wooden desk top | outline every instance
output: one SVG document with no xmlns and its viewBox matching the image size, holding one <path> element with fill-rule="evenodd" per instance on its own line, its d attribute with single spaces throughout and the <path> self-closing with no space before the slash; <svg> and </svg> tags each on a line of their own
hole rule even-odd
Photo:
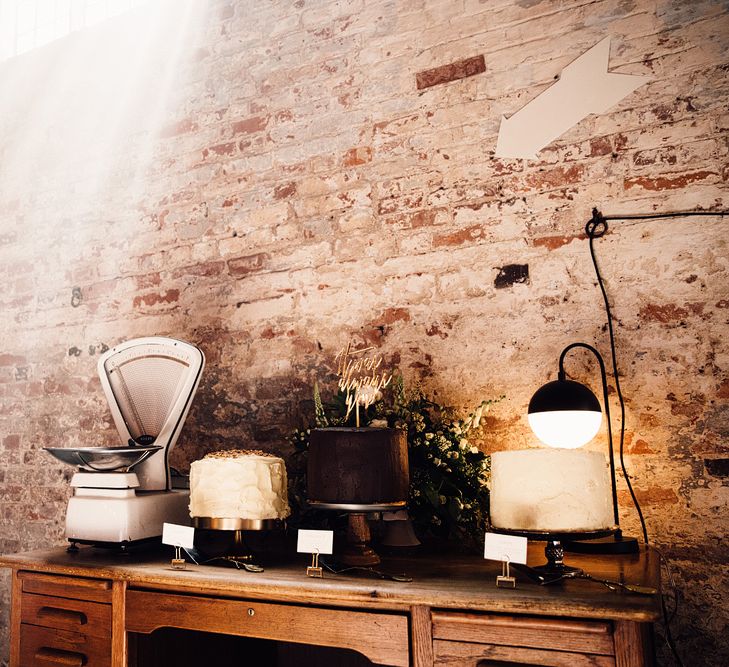
<svg viewBox="0 0 729 667">
<path fill-rule="evenodd" d="M 266 566 L 263 573 L 251 573 L 233 568 L 188 563 L 186 571 L 174 570 L 170 567 L 171 549 L 122 555 L 83 546 L 78 553 L 68 553 L 62 548 L 0 556 L 0 566 L 49 573 L 127 581 L 130 588 L 272 601 L 397 611 L 405 611 L 415 605 L 446 609 L 652 622 L 659 618 L 660 597 L 611 591 L 601 584 L 583 580 L 569 580 L 549 586 L 538 586 L 517 573 L 517 587 L 513 589 L 495 587 L 495 576 L 501 573 L 501 565 L 475 556 L 432 556 L 385 558 L 378 569 L 392 573 L 405 573 L 414 579 L 409 583 L 382 580 L 365 575 L 326 574 L 322 580 L 305 576 L 305 568 L 311 559 L 299 553 L 290 563 Z M 566 554 L 565 563 L 582 568 L 595 577 L 660 588 L 659 558 L 651 550 L 635 555 L 613 556 L 592 556 Z M 543 543 L 529 543 L 529 562 L 532 566 L 544 562 Z"/>
</svg>

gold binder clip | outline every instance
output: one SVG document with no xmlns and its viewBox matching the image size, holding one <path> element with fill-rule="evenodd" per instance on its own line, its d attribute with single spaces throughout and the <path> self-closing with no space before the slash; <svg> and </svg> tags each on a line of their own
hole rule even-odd
<svg viewBox="0 0 729 667">
<path fill-rule="evenodd" d="M 516 588 L 516 578 L 510 575 L 510 562 L 508 557 L 504 556 L 502 563 L 502 574 L 496 577 L 496 587 L 507 587 Z"/>
<path fill-rule="evenodd" d="M 176 545 L 175 548 L 175 556 L 171 560 L 171 566 L 173 569 L 182 570 L 186 569 L 186 562 L 181 553 L 181 547 Z"/>
<path fill-rule="evenodd" d="M 312 564 L 306 568 L 306 575 L 310 577 L 323 578 L 323 570 L 319 563 L 319 554 L 318 550 L 312 554 Z"/>
</svg>

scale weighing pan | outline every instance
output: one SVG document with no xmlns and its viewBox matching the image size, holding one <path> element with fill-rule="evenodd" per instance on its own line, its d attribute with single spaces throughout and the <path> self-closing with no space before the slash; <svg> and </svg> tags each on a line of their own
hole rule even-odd
<svg viewBox="0 0 729 667">
<path fill-rule="evenodd" d="M 79 467 L 84 470 L 98 472 L 127 472 L 163 447 L 155 445 L 144 446 L 99 447 L 77 448 L 43 448 L 57 459 L 67 464 Z"/>
</svg>

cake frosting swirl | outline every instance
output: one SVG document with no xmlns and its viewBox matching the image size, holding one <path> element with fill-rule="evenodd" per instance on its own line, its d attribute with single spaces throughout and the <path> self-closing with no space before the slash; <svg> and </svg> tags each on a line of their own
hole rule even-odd
<svg viewBox="0 0 729 667">
<path fill-rule="evenodd" d="M 256 450 L 228 450 L 213 452 L 190 465 L 190 516 L 195 517 L 252 519 L 250 520 L 283 519 L 290 515 L 287 492 L 287 476 L 284 460 L 269 453 Z"/>
</svg>

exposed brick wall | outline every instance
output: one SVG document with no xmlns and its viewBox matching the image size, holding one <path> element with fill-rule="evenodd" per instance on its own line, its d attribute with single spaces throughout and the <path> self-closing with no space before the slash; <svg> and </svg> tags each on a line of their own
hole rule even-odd
<svg viewBox="0 0 729 667">
<path fill-rule="evenodd" d="M 95 374 L 98 355 L 121 340 L 141 335 L 174 335 L 202 346 L 209 363 L 174 460 L 181 468 L 211 449 L 245 444 L 286 453 L 285 435 L 309 407 L 311 381 L 326 375 L 335 350 L 350 338 L 378 345 L 412 382 L 463 408 L 505 392 L 506 397 L 489 419 L 488 451 L 534 444 L 523 415 L 531 392 L 554 374 L 560 349 L 579 339 L 608 352 L 603 314 L 582 229 L 594 204 L 607 213 L 727 207 L 729 15 L 722 2 L 573 2 L 478 0 L 385 2 L 302 0 L 296 2 L 210 3 L 206 15 L 195 16 L 175 67 L 164 69 L 175 49 L 174 31 L 151 41 L 129 89 L 120 86 L 130 62 L 94 69 L 101 55 L 69 62 L 66 49 L 92 37 L 76 36 L 0 66 L 0 340 L 0 553 L 60 543 L 70 471 L 51 461 L 41 446 L 113 444 L 116 436 Z M 672 560 L 684 599 L 674 632 L 687 664 L 718 664 L 729 652 L 725 631 L 729 582 L 722 539 L 727 533 L 729 255 L 723 221 L 688 219 L 616 224 L 596 246 L 614 308 L 622 383 L 627 400 L 627 459 L 652 537 Z M 590 116 L 530 161 L 494 158 L 499 121 L 547 88 L 564 66 L 608 34 L 612 36 L 611 70 L 654 78 L 602 116 Z M 0 590 L 0 646 L 6 647 L 9 593 L 5 575 Z M 621 522 L 636 535 L 637 521 L 620 479 Z M 574 376 L 595 384 L 594 372 L 577 353 L 568 363 Z M 91 31 L 105 43 L 112 23 Z M 485 69 L 463 65 L 483 54 Z"/>
</svg>

